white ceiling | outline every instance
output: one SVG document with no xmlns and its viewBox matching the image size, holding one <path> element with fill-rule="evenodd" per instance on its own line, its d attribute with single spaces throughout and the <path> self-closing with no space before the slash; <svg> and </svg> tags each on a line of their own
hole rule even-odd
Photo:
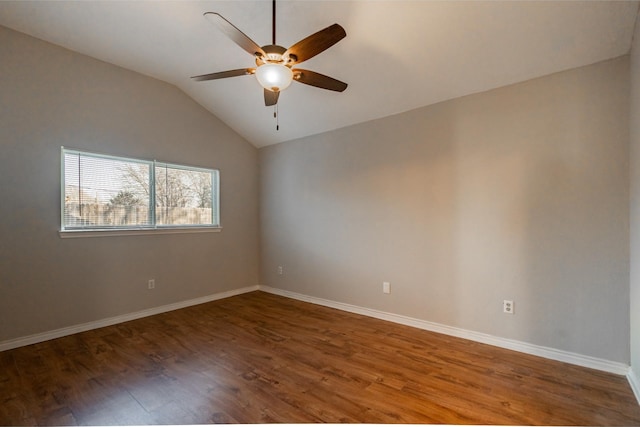
<svg viewBox="0 0 640 427">
<path fill-rule="evenodd" d="M 271 44 L 271 1 L 205 1 L 0 1 L 0 24 L 82 53 L 174 84 L 256 146 L 260 147 L 394 114 L 427 105 L 623 55 L 629 52 L 639 3 L 635 1 L 538 2 L 452 1 L 277 1 L 277 43 L 286 47 L 336 22 L 345 28 L 348 37 L 300 66 L 347 82 L 349 86 L 345 92 L 337 93 L 295 83 L 279 96 L 280 131 L 276 131 L 272 108 L 265 107 L 261 88 L 252 75 L 206 82 L 193 82 L 189 76 L 254 66 L 252 57 L 228 39 L 202 16 L 205 11 L 218 12 L 260 45 Z"/>
</svg>

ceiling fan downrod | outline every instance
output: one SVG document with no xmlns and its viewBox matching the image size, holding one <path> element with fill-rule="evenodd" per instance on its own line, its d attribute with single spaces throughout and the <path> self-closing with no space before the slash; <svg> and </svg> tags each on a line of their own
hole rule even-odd
<svg viewBox="0 0 640 427">
<path fill-rule="evenodd" d="M 276 0 L 272 0 L 272 45 L 276 45 Z"/>
<path fill-rule="evenodd" d="M 276 46 L 276 0 L 272 0 L 272 45 Z M 274 118 L 276 121 L 276 131 L 279 131 L 279 121 L 278 106 L 277 102 L 274 106 Z"/>
</svg>

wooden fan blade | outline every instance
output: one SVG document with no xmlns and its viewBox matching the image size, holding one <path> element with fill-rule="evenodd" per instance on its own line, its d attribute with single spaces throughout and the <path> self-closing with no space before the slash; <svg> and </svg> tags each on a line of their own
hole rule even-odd
<svg viewBox="0 0 640 427">
<path fill-rule="evenodd" d="M 279 94 L 281 92 L 274 92 L 264 88 L 264 92 L 265 106 L 271 106 L 276 105 L 278 100 Z"/>
<path fill-rule="evenodd" d="M 207 12 L 203 14 L 206 19 L 217 27 L 228 37 L 239 46 L 253 56 L 266 56 L 266 55 L 262 48 L 236 27 L 219 14 L 214 12 Z"/>
<path fill-rule="evenodd" d="M 225 71 L 196 76 L 190 77 L 197 81 L 205 81 L 225 78 L 246 75 L 255 74 L 255 68 L 248 68 L 246 69 L 238 69 Z"/>
<path fill-rule="evenodd" d="M 294 80 L 305 84 L 324 89 L 340 92 L 344 91 L 348 85 L 343 82 L 322 74 L 308 70 L 298 69 L 293 69 L 294 76 Z"/>
<path fill-rule="evenodd" d="M 283 56 L 291 58 L 293 63 L 300 63 L 307 60 L 320 53 L 337 43 L 346 36 L 346 31 L 338 24 L 334 24 L 322 30 L 321 30 L 296 43 L 285 52 Z"/>
</svg>

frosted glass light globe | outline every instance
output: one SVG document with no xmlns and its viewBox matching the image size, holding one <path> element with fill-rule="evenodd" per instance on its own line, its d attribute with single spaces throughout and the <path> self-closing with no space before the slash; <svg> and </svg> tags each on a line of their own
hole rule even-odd
<svg viewBox="0 0 640 427">
<path fill-rule="evenodd" d="M 290 68 L 280 64 L 267 63 L 258 67 L 256 70 L 255 74 L 258 81 L 263 88 L 276 92 L 286 89 L 291 83 L 293 79 L 293 73 Z"/>
</svg>

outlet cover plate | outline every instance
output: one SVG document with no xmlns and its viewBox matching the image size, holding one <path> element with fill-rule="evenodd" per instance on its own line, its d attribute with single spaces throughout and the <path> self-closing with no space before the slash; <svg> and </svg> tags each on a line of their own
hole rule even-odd
<svg viewBox="0 0 640 427">
<path fill-rule="evenodd" d="M 515 312 L 514 302 L 511 300 L 504 300 L 503 303 L 503 312 L 509 314 L 514 314 Z"/>
<path fill-rule="evenodd" d="M 383 293 L 388 294 L 390 294 L 390 282 L 383 282 Z"/>
</svg>

